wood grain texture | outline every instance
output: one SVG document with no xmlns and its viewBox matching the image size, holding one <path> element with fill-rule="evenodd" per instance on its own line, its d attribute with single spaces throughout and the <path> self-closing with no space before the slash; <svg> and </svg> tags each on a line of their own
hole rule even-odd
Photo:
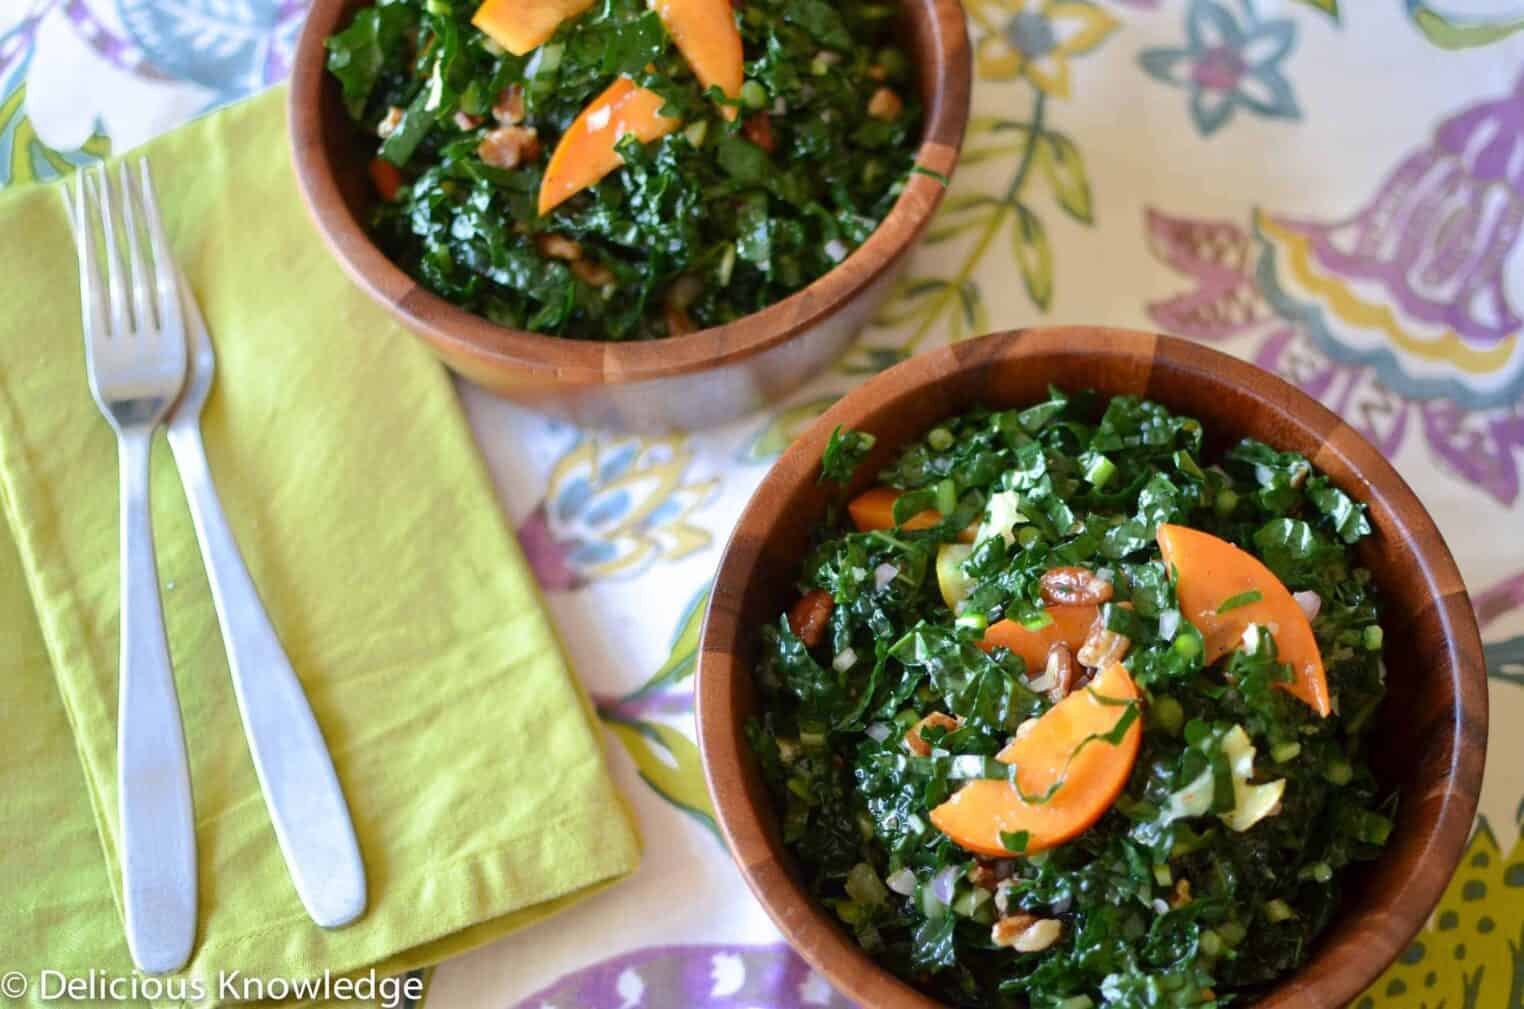
<svg viewBox="0 0 1524 1009">
<path fill-rule="evenodd" d="M 942 200 L 945 184 L 926 174 L 913 173 L 893 209 L 868 240 L 831 272 L 785 300 L 733 323 L 659 341 L 617 343 L 571 340 L 503 327 L 458 308 L 417 284 L 374 246 L 362 223 L 374 198 L 365 170 L 375 141 L 362 135 L 343 112 L 338 85 L 324 69 L 324 40 L 373 0 L 314 0 L 295 53 L 288 105 L 291 150 L 299 187 L 319 232 L 351 278 L 461 375 L 497 393 L 584 425 L 639 430 L 702 426 L 724 422 L 789 393 L 839 358 L 887 295 L 896 275 Z M 903 0 L 902 34 L 916 67 L 927 118 L 916 163 L 933 172 L 949 176 L 955 168 L 969 114 L 971 71 L 969 40 L 958 0 Z"/>
<path fill-rule="evenodd" d="M 1368 506 L 1375 534 L 1362 545 L 1361 562 L 1371 569 L 1383 595 L 1389 689 L 1372 742 L 1376 774 L 1401 794 L 1396 826 L 1384 857 L 1349 873 L 1345 909 L 1317 944 L 1309 962 L 1254 1003 L 1261 1009 L 1330 1009 L 1353 1000 L 1402 951 L 1432 911 L 1465 848 L 1480 791 L 1487 732 L 1486 677 L 1480 635 L 1458 570 L 1436 527 L 1411 490 L 1381 454 L 1335 415 L 1279 378 L 1224 354 L 1178 339 L 1118 329 L 1067 327 L 1000 333 L 921 355 L 871 380 L 832 407 L 779 459 L 744 511 L 722 560 L 703 631 L 696 683 L 699 742 L 718 821 L 749 885 L 791 943 L 847 996 L 874 1009 L 931 1009 L 937 1004 L 876 966 L 799 884 L 742 731 L 756 704 L 752 681 L 758 631 L 791 602 L 805 541 L 838 489 L 816 483 L 820 454 L 837 424 L 869 432 L 879 439 L 846 493 L 864 491 L 901 446 L 945 418 L 980 404 L 1003 408 L 1042 400 L 1048 385 L 1146 395 L 1204 422 L 1210 458 L 1244 435 L 1306 455 L 1340 487 Z"/>
</svg>

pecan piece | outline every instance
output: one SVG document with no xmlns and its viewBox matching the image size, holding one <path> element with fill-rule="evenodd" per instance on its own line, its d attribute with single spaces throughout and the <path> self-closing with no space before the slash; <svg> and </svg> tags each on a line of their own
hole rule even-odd
<svg viewBox="0 0 1524 1009">
<path fill-rule="evenodd" d="M 525 117 L 524 88 L 519 84 L 513 84 L 505 88 L 492 108 L 493 116 L 503 125 L 516 125 L 523 122 Z"/>
<path fill-rule="evenodd" d="M 1131 645 L 1131 638 L 1106 628 L 1104 613 L 1098 615 L 1091 627 L 1076 657 L 1081 664 L 1092 669 L 1103 669 L 1120 660 L 1124 657 Z"/>
<path fill-rule="evenodd" d="M 788 615 L 789 624 L 792 631 L 809 648 L 817 647 L 824 639 L 828 621 L 834 606 L 834 601 L 830 593 L 816 588 L 802 596 L 791 609 Z"/>
<path fill-rule="evenodd" d="M 1040 578 L 1039 587 L 1044 602 L 1049 605 L 1098 605 L 1111 599 L 1114 591 L 1112 583 L 1086 568 L 1075 566 L 1064 566 L 1051 569 Z"/>
<path fill-rule="evenodd" d="M 505 126 L 490 131 L 484 136 L 477 148 L 478 157 L 487 164 L 501 169 L 512 169 L 524 164 L 538 160 L 542 151 L 536 129 L 516 126 Z"/>
<path fill-rule="evenodd" d="M 869 117 L 883 121 L 892 121 L 899 118 L 904 108 L 904 102 L 895 91 L 887 87 L 879 87 L 870 98 L 866 110 Z"/>
<path fill-rule="evenodd" d="M 743 122 L 742 132 L 745 137 L 754 144 L 770 154 L 776 152 L 777 144 L 772 128 L 770 116 L 763 111 L 749 117 Z"/>
<path fill-rule="evenodd" d="M 943 728 L 949 732 L 954 731 L 961 725 L 961 721 L 956 717 L 940 712 L 932 712 L 915 723 L 906 733 L 904 739 L 906 746 L 917 756 L 931 756 L 932 746 L 921 734 L 921 729 L 926 726 L 935 726 Z"/>
<path fill-rule="evenodd" d="M 992 941 L 999 946 L 1009 947 L 1019 952 L 1038 952 L 1049 947 L 1062 936 L 1063 923 L 1056 919 L 1041 919 L 1027 913 L 1018 913 L 1001 919 L 994 924 L 991 935 Z"/>
<path fill-rule="evenodd" d="M 1056 703 L 1066 697 L 1075 687 L 1077 669 L 1074 657 L 1068 645 L 1063 642 L 1054 642 L 1050 647 L 1047 657 L 1043 678 L 1049 684 L 1046 690 L 1046 696 L 1050 702 Z"/>
</svg>

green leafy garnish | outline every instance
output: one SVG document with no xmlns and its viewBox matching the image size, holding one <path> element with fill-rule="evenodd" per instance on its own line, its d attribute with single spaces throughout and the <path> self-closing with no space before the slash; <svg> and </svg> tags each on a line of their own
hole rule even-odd
<svg viewBox="0 0 1524 1009">
<path fill-rule="evenodd" d="M 821 483 L 828 480 L 844 484 L 849 482 L 858 465 L 872 448 L 876 440 L 871 434 L 843 428 L 838 425 L 832 432 L 822 456 L 820 478 Z"/>
<path fill-rule="evenodd" d="M 1236 594 L 1223 601 L 1217 608 L 1216 613 L 1220 615 L 1230 611 L 1263 600 L 1263 594 L 1257 589 Z"/>
</svg>

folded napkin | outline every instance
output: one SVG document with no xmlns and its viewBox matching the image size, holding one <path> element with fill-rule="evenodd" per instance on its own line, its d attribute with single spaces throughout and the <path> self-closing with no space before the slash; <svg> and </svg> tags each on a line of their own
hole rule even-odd
<svg viewBox="0 0 1524 1009">
<path fill-rule="evenodd" d="M 236 536 L 320 722 L 351 808 L 369 880 L 369 910 L 354 926 L 326 932 L 307 919 L 283 864 L 248 755 L 199 552 L 171 458 L 161 439 L 153 458 L 153 510 L 168 632 L 190 752 L 200 861 L 199 935 L 186 975 L 205 981 L 216 1003 L 218 971 L 279 978 L 399 971 L 433 963 L 541 918 L 634 869 L 639 851 L 628 813 L 611 784 L 588 708 L 566 666 L 528 568 L 506 525 L 445 372 L 339 272 L 304 214 L 288 162 L 281 89 L 207 117 L 147 145 L 173 243 L 203 309 L 219 355 L 217 383 L 203 420 L 210 461 Z M 73 246 L 59 189 L 46 185 L 0 194 L 0 254 L 6 285 L 0 304 L 0 497 L 10 529 L 0 528 L 0 886 L 6 897 L 4 969 L 126 972 L 129 968 L 119 915 L 115 767 L 118 612 L 117 505 L 115 440 L 87 392 Z"/>
</svg>

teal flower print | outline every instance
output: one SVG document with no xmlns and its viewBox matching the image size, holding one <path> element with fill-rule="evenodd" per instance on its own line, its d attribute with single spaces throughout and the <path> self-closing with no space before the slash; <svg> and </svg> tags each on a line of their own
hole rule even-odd
<svg viewBox="0 0 1524 1009">
<path fill-rule="evenodd" d="M 1190 114 L 1198 132 L 1208 137 L 1230 121 L 1239 106 L 1255 114 L 1271 118 L 1295 119 L 1300 117 L 1300 109 L 1281 67 L 1295 43 L 1295 24 L 1287 19 L 1260 20 L 1247 0 L 1240 20 L 1229 8 L 1211 0 L 1192 0 L 1186 19 L 1187 45 L 1183 48 L 1164 47 L 1148 49 L 1139 54 L 1142 68 L 1155 79 L 1190 91 Z"/>
</svg>

